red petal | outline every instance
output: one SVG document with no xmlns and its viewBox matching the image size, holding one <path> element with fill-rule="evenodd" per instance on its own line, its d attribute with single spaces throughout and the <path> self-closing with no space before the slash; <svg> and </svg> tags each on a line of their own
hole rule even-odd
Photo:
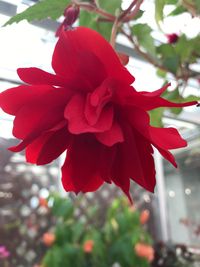
<svg viewBox="0 0 200 267">
<path fill-rule="evenodd" d="M 130 108 L 128 112 L 129 116 L 129 120 L 134 128 L 138 131 L 154 145 L 163 149 L 174 149 L 186 146 L 187 142 L 181 137 L 179 133 L 176 129 L 171 127 L 167 128 L 159 128 L 153 127 L 149 125 L 150 121 L 148 113 L 146 111 L 133 107 L 135 108 Z M 140 118 L 139 120 L 137 119 Z"/>
<path fill-rule="evenodd" d="M 17 71 L 19 76 L 21 80 L 27 83 L 35 85 L 42 85 L 42 84 L 59 86 L 69 88 L 67 89 L 76 90 L 91 91 L 92 88 L 90 83 L 81 75 L 80 74 L 79 79 L 77 79 L 77 75 L 73 75 L 67 76 L 66 75 L 62 76 L 51 74 L 37 68 L 19 68 Z"/>
<path fill-rule="evenodd" d="M 86 100 L 85 109 L 84 113 L 87 120 L 90 125 L 92 125 L 96 124 L 103 109 L 106 104 L 110 101 L 111 101 L 112 95 L 112 89 L 110 89 L 104 82 L 100 87 L 96 88 L 93 92 L 88 94 Z"/>
<path fill-rule="evenodd" d="M 187 142 L 181 137 L 178 131 L 174 128 L 168 127 L 170 128 L 162 128 L 150 127 L 149 130 L 151 139 L 153 144 L 157 144 L 155 145 L 164 149 L 172 149 L 179 148 L 187 146 Z"/>
<path fill-rule="evenodd" d="M 68 127 L 69 131 L 74 134 L 77 134 L 89 132 L 101 132 L 109 130 L 111 128 L 113 120 L 113 108 L 114 107 L 110 106 L 105 107 L 100 116 L 99 119 L 95 125 L 90 125 L 86 119 L 84 114 L 85 108 L 85 103 L 86 101 L 83 95 L 78 94 L 74 96 L 73 96 L 69 102 L 65 109 L 64 115 L 65 117 L 68 121 L 69 122 Z"/>
<path fill-rule="evenodd" d="M 163 157 L 167 160 L 173 165 L 177 168 L 177 164 L 173 155 L 168 151 L 156 146 L 155 144 L 155 146 Z"/>
<path fill-rule="evenodd" d="M 135 129 L 148 139 L 149 139 L 150 135 L 149 133 L 150 119 L 149 114 L 144 110 L 137 107 L 128 107 L 130 108 L 126 108 L 126 113 L 129 121 L 134 129 Z"/>
<path fill-rule="evenodd" d="M 149 142 L 141 135 L 134 130 L 128 125 L 124 125 L 123 129 L 125 137 L 125 141 L 121 144 L 117 145 L 118 149 L 116 158 L 113 167 L 113 171 L 112 180 L 116 183 L 117 180 L 123 186 L 122 190 L 127 194 L 129 188 L 127 187 L 128 183 L 127 180 L 130 178 L 143 187 L 148 190 L 152 192 L 154 191 L 155 183 L 155 172 L 154 161 L 152 155 L 153 151 L 151 146 Z"/>
<path fill-rule="evenodd" d="M 24 105 L 17 113 L 15 120 L 14 119 L 13 135 L 20 139 L 25 139 L 18 146 L 10 148 L 10 150 L 15 152 L 20 151 L 23 149 L 35 139 L 39 137 L 44 132 L 50 130 L 64 120 L 64 108 L 68 100 L 70 93 L 68 95 L 66 90 L 61 88 L 57 89 L 53 89 L 46 94 L 42 97 L 37 99 L 37 101 L 30 102 L 28 105 Z"/>
<path fill-rule="evenodd" d="M 144 107 L 146 110 L 150 110 L 161 107 L 185 107 L 193 105 L 195 105 L 199 102 L 195 101 L 188 102 L 182 103 L 177 103 L 171 102 L 167 100 L 160 97 L 154 97 L 156 98 L 152 97 L 151 99 L 150 96 L 148 102 L 147 99 L 145 100 L 146 104 L 145 103 Z"/>
<path fill-rule="evenodd" d="M 141 107 L 146 110 L 150 110 L 161 107 L 184 107 L 193 105 L 197 104 L 197 101 L 193 101 L 184 103 L 176 103 L 169 101 L 165 99 L 160 96 L 167 88 L 170 84 L 168 84 L 166 85 L 160 89 L 153 92 L 137 92 L 136 90 L 132 90 L 131 95 L 130 93 L 129 98 L 127 95 L 127 104 L 134 106 Z"/>
<path fill-rule="evenodd" d="M 22 85 L 17 87 L 5 90 L 5 91 L 0 94 L 0 107 L 7 113 L 13 115 L 15 115 L 19 110 L 22 106 L 23 107 L 26 103 L 28 106 L 29 102 L 35 101 L 37 98 L 41 97 L 52 89 L 52 87 L 48 86 L 30 86 Z"/>
<path fill-rule="evenodd" d="M 117 143 L 120 143 L 124 141 L 124 138 L 122 130 L 119 124 L 115 122 L 114 122 L 110 130 L 102 132 L 103 133 L 96 133 L 95 135 L 98 141 L 99 141 L 103 144 L 110 147 Z"/>
<path fill-rule="evenodd" d="M 46 85 L 50 85 L 65 86 L 66 84 L 65 79 L 57 75 L 51 74 L 42 70 L 37 68 L 32 67 L 30 68 L 19 68 L 18 67 L 17 72 L 21 80 L 25 82 L 25 83 L 37 85 L 45 84 Z"/>
<path fill-rule="evenodd" d="M 64 187 L 66 191 L 74 191 L 75 193 L 84 192 L 89 192 L 97 190 L 104 182 L 100 177 L 99 170 L 99 155 L 98 153 L 99 149 L 99 145 L 96 141 L 91 139 L 91 137 L 88 138 L 84 136 L 77 138 L 72 145 L 68 150 L 66 159 L 64 164 L 62 168 L 62 182 Z"/>
<path fill-rule="evenodd" d="M 151 92 L 143 91 L 139 92 L 142 94 L 150 97 L 157 97 L 159 96 L 167 90 L 167 89 L 171 84 L 172 83 L 168 83 L 161 88 L 157 90 Z"/>
<path fill-rule="evenodd" d="M 26 138 L 30 133 L 41 132 L 52 128 L 56 124 L 63 120 L 64 108 L 68 100 L 72 93 L 67 93 L 65 89 L 62 88 L 56 89 L 52 87 L 52 90 L 45 94 L 41 97 L 31 102 L 27 105 L 24 105 L 18 112 L 14 121 L 13 133 L 17 138 L 22 139 Z"/>
<path fill-rule="evenodd" d="M 26 156 L 27 162 L 34 163 L 38 165 L 42 165 L 47 164 L 59 157 L 67 148 L 70 144 L 71 136 L 68 131 L 66 127 L 63 128 L 57 131 L 50 131 L 45 133 L 30 144 L 26 149 Z"/>
<path fill-rule="evenodd" d="M 172 128 L 159 128 L 153 127 L 149 125 L 149 115 L 144 111 L 140 110 L 136 108 L 131 108 L 133 109 L 129 109 L 129 118 L 131 123 L 136 130 L 148 140 L 151 142 L 154 147 L 156 147 L 163 156 L 165 158 L 169 161 L 176 167 L 177 165 L 172 154 L 167 150 L 170 149 L 174 149 L 186 146 L 187 142 L 183 139 L 182 138 L 176 129 Z M 140 117 L 140 120 L 136 119 Z"/>
<path fill-rule="evenodd" d="M 111 172 L 113 164 L 115 159 L 116 153 L 116 146 L 108 147 L 109 146 L 100 145 L 101 149 L 98 153 L 99 157 L 98 161 L 99 163 L 99 168 L 100 174 L 102 178 L 102 180 L 107 181 L 105 182 L 111 183 Z"/>
<path fill-rule="evenodd" d="M 91 51 L 80 46 L 79 42 L 84 43 L 83 39 L 76 43 L 76 39 L 70 37 L 64 33 L 72 32 L 76 32 L 76 30 L 72 31 L 70 30 L 63 33 L 58 41 L 58 42 L 54 51 L 53 57 L 52 66 L 56 73 L 64 77 L 69 77 L 72 75 L 77 77 L 82 76 L 86 78 L 91 83 L 93 87 L 99 86 L 106 77 L 106 72 L 105 67 L 99 58 Z"/>
<path fill-rule="evenodd" d="M 100 34 L 93 30 L 88 28 L 82 27 L 78 27 L 78 28 L 71 30 L 66 31 L 62 33 L 60 38 L 56 46 L 53 57 L 52 65 L 55 72 L 64 75 L 70 73 L 79 71 L 79 69 L 89 71 L 93 73 L 97 70 L 98 65 L 94 59 L 89 57 L 89 59 L 85 58 L 84 57 L 84 61 L 80 58 L 89 52 L 95 55 L 103 64 L 108 76 L 116 77 L 125 81 L 130 84 L 135 80 L 131 75 L 120 62 L 119 58 L 111 46 Z M 90 65 L 94 69 L 92 72 Z M 101 68 L 98 72 L 103 70 Z M 92 59 L 92 62 L 89 61 Z"/>
</svg>

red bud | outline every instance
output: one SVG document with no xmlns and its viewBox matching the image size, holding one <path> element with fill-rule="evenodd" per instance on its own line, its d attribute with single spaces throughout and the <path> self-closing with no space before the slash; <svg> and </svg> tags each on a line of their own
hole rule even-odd
<svg viewBox="0 0 200 267">
<path fill-rule="evenodd" d="M 168 38 L 168 43 L 173 44 L 171 43 L 176 43 L 178 41 L 179 37 L 176 33 L 171 33 L 173 34 L 166 34 L 167 40 Z"/>
</svg>

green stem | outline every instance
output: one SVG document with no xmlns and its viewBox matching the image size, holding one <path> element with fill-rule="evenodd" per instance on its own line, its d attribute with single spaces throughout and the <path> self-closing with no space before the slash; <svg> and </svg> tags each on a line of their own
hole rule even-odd
<svg viewBox="0 0 200 267">
<path fill-rule="evenodd" d="M 118 18 L 116 18 L 113 24 L 112 30 L 111 33 L 110 43 L 113 48 L 115 48 L 116 37 L 119 24 L 119 22 Z"/>
</svg>

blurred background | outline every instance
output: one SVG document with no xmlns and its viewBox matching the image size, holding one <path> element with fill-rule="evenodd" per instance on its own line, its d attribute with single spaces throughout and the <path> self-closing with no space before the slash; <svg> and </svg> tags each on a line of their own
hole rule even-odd
<svg viewBox="0 0 200 267">
<path fill-rule="evenodd" d="M 62 157 L 47 166 L 36 166 L 25 163 L 23 153 L 13 154 L 6 149 L 17 142 L 12 136 L 12 117 L 7 115 L 0 111 L 0 209 L 0 267 L 14 267 L 45 266 L 49 267 L 84 266 L 170 266 L 200 266 L 200 134 L 200 109 L 196 107 L 190 107 L 184 109 L 178 116 L 165 111 L 162 121 L 165 126 L 175 126 L 188 142 L 188 147 L 174 151 L 179 168 L 175 169 L 155 151 L 155 156 L 157 179 L 157 185 L 155 194 L 150 194 L 132 182 L 131 192 L 134 202 L 134 206 L 130 207 L 123 198 L 121 194 L 115 187 L 105 186 L 97 192 L 79 196 L 64 193 L 60 181 L 60 168 L 62 161 Z M 5 27 L 0 28 L 0 91 L 16 86 L 21 83 L 16 73 L 17 67 L 29 67 L 34 66 L 52 72 L 51 65 L 51 57 L 56 41 L 55 32 L 60 23 L 49 19 L 44 21 L 29 23 L 25 21 Z M 130 42 L 119 34 L 117 40 L 117 50 L 126 52 L 130 56 L 128 68 L 136 79 L 134 85 L 136 89 L 150 91 L 160 88 L 163 83 L 163 79 L 157 75 L 157 69 L 138 54 L 131 46 Z M 200 33 L 200 18 L 184 13 L 178 16 L 166 19 L 162 26 L 166 34 L 174 32 L 183 33 L 189 38 L 193 38 Z M 2 25 L 12 16 L 24 10 L 37 1 L 21 0 L 5 1 L 0 1 L 0 24 Z M 166 42 L 166 36 L 162 35 L 154 20 L 154 1 L 148 0 L 140 7 L 144 11 L 143 20 L 151 26 L 157 42 Z M 189 80 L 183 94 L 200 96 L 200 80 L 196 78 Z M 128 249 L 129 241 L 124 241 L 115 246 L 122 236 L 131 237 L 132 247 Z M 172 89 L 176 82 L 172 75 L 168 74 L 167 79 L 172 82 Z M 110 261 L 105 256 L 109 250 L 111 257 Z M 197 61 L 196 70 L 200 71 L 200 65 Z M 152 252 L 149 248 L 154 248 L 154 256 L 150 257 Z M 129 1 L 123 0 L 124 9 Z M 138 247 L 143 243 L 148 247 Z M 147 218 L 141 222 L 141 216 Z M 71 246 L 66 246 L 67 241 Z M 63 239 L 65 235 L 68 241 Z"/>
</svg>

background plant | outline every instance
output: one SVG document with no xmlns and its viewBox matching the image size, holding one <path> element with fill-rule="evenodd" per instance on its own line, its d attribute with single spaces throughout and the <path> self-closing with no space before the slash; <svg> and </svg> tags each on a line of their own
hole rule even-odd
<svg viewBox="0 0 200 267">
<path fill-rule="evenodd" d="M 140 266 L 142 267 L 149 266 L 150 262 L 149 256 L 152 256 L 153 250 L 151 246 L 152 242 L 151 238 L 145 229 L 144 223 L 147 221 L 148 217 L 144 212 L 140 214 L 140 212 L 128 204 L 126 200 L 122 199 L 114 201 L 110 208 L 108 209 L 105 222 L 100 228 L 87 223 L 87 221 L 77 220 L 75 214 L 76 208 L 69 199 L 62 198 L 58 195 L 53 195 L 49 201 L 54 204 L 51 208 L 51 213 L 56 219 L 56 224 L 55 228 L 50 230 L 48 234 L 56 238 L 47 240 L 43 235 L 43 241 L 49 249 L 44 257 L 42 266 L 52 267 L 69 266 L 89 266 L 102 267 L 111 266 L 116 263 L 120 264 L 120 266 Z M 141 243 L 144 247 L 137 251 L 136 246 Z M 90 216 L 95 216 L 94 208 L 90 211 L 89 209 Z M 145 254 L 141 257 L 141 253 Z"/>
</svg>

